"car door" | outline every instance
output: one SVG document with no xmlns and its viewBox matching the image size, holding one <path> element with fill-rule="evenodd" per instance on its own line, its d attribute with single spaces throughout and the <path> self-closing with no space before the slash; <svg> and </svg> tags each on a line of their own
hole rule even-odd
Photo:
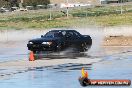
<svg viewBox="0 0 132 88">
<path fill-rule="evenodd" d="M 81 35 L 79 35 L 81 34 L 75 31 L 73 32 L 74 36 L 74 43 L 76 44 L 73 44 L 77 47 L 83 46 L 82 45 L 83 40 Z"/>
<path fill-rule="evenodd" d="M 68 46 L 75 47 L 78 45 L 78 38 L 75 34 L 74 31 L 68 31 L 66 34 L 66 42 Z"/>
</svg>

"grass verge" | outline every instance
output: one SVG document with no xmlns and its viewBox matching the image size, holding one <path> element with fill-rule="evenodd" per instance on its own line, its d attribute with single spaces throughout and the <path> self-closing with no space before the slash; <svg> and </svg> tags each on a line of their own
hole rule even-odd
<svg viewBox="0 0 132 88">
<path fill-rule="evenodd" d="M 119 9 L 119 7 L 98 7 L 90 9 L 88 8 L 74 9 L 70 10 L 69 18 L 66 18 L 64 14 L 60 11 L 53 11 L 51 12 L 52 20 L 49 20 L 49 16 L 50 12 L 47 10 L 41 11 L 19 12 L 9 13 L 0 14 L 0 29 L 18 29 L 35 28 L 46 28 L 44 29 L 51 28 L 69 27 L 73 27 L 77 26 L 78 27 L 90 25 L 107 26 L 127 25 L 132 25 L 132 11 L 130 8 L 128 11 L 128 7 L 130 6 L 125 6 L 123 7 L 124 11 L 123 14 L 120 14 Z"/>
</svg>

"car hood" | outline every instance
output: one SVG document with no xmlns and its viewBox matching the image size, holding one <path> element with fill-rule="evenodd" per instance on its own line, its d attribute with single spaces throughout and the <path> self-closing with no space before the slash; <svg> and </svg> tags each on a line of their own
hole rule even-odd
<svg viewBox="0 0 132 88">
<path fill-rule="evenodd" d="M 61 38 L 46 38 L 42 37 L 44 38 L 39 38 L 30 40 L 29 42 L 38 43 L 46 42 L 51 41 L 55 41 Z"/>
</svg>

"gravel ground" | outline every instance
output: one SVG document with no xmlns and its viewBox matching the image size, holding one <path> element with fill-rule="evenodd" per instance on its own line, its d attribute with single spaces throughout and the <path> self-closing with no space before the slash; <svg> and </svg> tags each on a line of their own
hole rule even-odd
<svg viewBox="0 0 132 88">
<path fill-rule="evenodd" d="M 111 37 L 106 37 L 103 42 L 103 46 L 132 46 L 132 36 L 109 36 Z"/>
</svg>

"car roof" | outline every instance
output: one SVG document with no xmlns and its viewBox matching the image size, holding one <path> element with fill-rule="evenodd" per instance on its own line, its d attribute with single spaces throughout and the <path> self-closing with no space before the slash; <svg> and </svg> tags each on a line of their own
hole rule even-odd
<svg viewBox="0 0 132 88">
<path fill-rule="evenodd" d="M 50 30 L 53 32 L 59 32 L 62 31 L 60 32 L 65 31 L 77 31 L 75 30 Z"/>
</svg>

